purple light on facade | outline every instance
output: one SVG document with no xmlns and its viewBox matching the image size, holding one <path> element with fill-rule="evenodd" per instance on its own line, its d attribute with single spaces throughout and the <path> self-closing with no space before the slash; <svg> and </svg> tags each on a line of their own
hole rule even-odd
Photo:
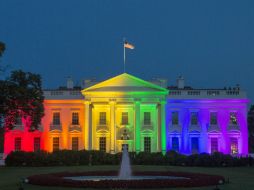
<svg viewBox="0 0 254 190">
<path fill-rule="evenodd" d="M 248 154 L 247 108 L 248 99 L 215 99 L 211 100 L 207 99 L 193 99 L 179 100 L 169 99 L 167 109 L 167 138 L 168 142 L 167 146 L 167 150 L 172 150 L 172 137 L 179 137 L 179 152 L 185 154 L 195 153 L 194 148 L 198 148 L 198 153 L 204 153 L 202 152 L 211 153 L 212 148 L 216 150 L 216 145 L 219 152 L 226 154 L 231 154 L 235 145 L 236 147 L 237 154 L 242 155 Z M 172 112 L 178 112 L 179 121 L 178 125 L 172 124 Z M 197 124 L 192 125 L 191 120 L 191 113 L 196 111 L 198 120 Z M 230 113 L 236 113 L 237 124 L 232 125 L 230 122 Z M 217 117 L 217 124 L 211 124 L 211 112 L 214 112 Z M 216 144 L 212 144 L 212 137 Z M 198 145 L 195 144 L 198 138 Z"/>
</svg>

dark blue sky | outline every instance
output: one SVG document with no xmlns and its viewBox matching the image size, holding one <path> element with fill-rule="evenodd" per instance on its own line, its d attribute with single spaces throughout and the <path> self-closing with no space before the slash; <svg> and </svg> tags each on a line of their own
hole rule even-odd
<svg viewBox="0 0 254 190">
<path fill-rule="evenodd" d="M 130 0 L 126 1 L 114 0 L 57 0 L 46 0 L 42 1 L 28 0 L 0 0 L 0 40 L 6 43 L 7 49 L 0 64 L 11 66 L 9 70 L 21 69 L 42 74 L 44 87 L 50 88 L 65 84 L 66 77 L 71 75 L 76 82 L 83 78 L 95 77 L 101 80 L 122 73 L 123 69 L 123 53 L 122 40 L 124 36 L 135 45 L 136 49 L 127 52 L 127 72 L 145 79 L 156 77 L 168 78 L 170 84 L 175 84 L 176 77 L 180 74 L 184 76 L 188 85 L 199 88 L 207 88 L 233 86 L 238 83 L 248 92 L 248 97 L 254 100 L 254 0 L 227 1 L 219 0 L 185 0 L 165 1 L 155 0 Z"/>
</svg>

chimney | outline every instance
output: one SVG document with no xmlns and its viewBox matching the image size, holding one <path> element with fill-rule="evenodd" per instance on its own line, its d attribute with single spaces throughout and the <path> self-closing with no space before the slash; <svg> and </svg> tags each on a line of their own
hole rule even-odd
<svg viewBox="0 0 254 190">
<path fill-rule="evenodd" d="M 177 80 L 177 87 L 180 89 L 184 89 L 185 83 L 184 85 L 185 82 L 183 77 L 181 76 L 179 76 Z"/>
<path fill-rule="evenodd" d="M 67 89 L 73 89 L 74 85 L 73 81 L 71 77 L 68 77 L 67 80 Z"/>
</svg>

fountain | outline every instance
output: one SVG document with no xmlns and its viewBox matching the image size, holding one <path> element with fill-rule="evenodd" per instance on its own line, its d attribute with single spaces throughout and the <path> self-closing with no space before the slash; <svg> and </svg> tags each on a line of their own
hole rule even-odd
<svg viewBox="0 0 254 190">
<path fill-rule="evenodd" d="M 127 145 L 124 145 L 123 147 L 122 160 L 120 170 L 119 179 L 123 179 L 121 180 L 126 179 L 124 180 L 129 179 L 131 178 L 131 172 L 130 161 L 127 148 Z"/>
<path fill-rule="evenodd" d="M 203 186 L 216 185 L 224 182 L 225 180 L 223 176 L 210 175 L 204 174 L 195 174 L 180 172 L 172 172 L 168 171 L 160 172 L 153 171 L 139 172 L 131 172 L 130 159 L 129 157 L 127 145 L 123 145 L 122 159 L 119 173 L 112 171 L 100 171 L 72 173 L 68 172 L 67 173 L 63 173 L 43 174 L 31 176 L 27 178 L 27 182 L 31 184 L 39 185 L 56 186 L 71 187 L 110 188 L 156 188 L 179 187 L 198 187 Z M 199 185 L 199 181 L 205 181 L 200 184 Z"/>
<path fill-rule="evenodd" d="M 122 159 L 119 174 L 118 176 L 112 175 L 102 175 L 82 176 L 78 176 L 64 177 L 65 179 L 69 179 L 79 181 L 95 181 L 112 180 L 116 181 L 121 180 L 131 181 L 132 180 L 152 180 L 159 179 L 157 180 L 168 179 L 188 179 L 185 177 L 162 175 L 132 175 L 131 169 L 130 160 L 128 152 L 128 146 L 127 144 L 123 144 L 122 149 L 123 150 L 122 155 Z"/>
</svg>

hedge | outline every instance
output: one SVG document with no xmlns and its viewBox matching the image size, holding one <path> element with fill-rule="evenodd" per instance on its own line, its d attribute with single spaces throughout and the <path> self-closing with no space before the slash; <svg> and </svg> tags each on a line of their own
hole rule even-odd
<svg viewBox="0 0 254 190">
<path fill-rule="evenodd" d="M 7 157 L 5 162 L 7 166 L 59 166 L 66 165 L 64 166 L 81 165 L 116 165 L 120 164 L 121 160 L 121 153 L 116 154 L 112 154 L 106 153 L 99 151 L 90 151 L 82 150 L 78 151 L 66 150 L 62 150 L 51 153 L 43 151 L 33 152 L 22 152 L 24 151 L 11 152 Z M 186 166 L 192 166 L 215 167 L 220 167 L 245 166 L 252 165 L 254 162 L 253 158 L 249 157 L 234 157 L 230 155 L 226 155 L 221 153 L 205 154 L 207 153 L 189 155 L 189 156 L 184 155 L 177 153 L 173 151 L 168 151 L 165 156 L 161 153 L 147 153 L 141 152 L 137 154 L 132 152 L 129 153 L 130 157 L 131 164 L 136 165 L 163 165 Z"/>
</svg>

